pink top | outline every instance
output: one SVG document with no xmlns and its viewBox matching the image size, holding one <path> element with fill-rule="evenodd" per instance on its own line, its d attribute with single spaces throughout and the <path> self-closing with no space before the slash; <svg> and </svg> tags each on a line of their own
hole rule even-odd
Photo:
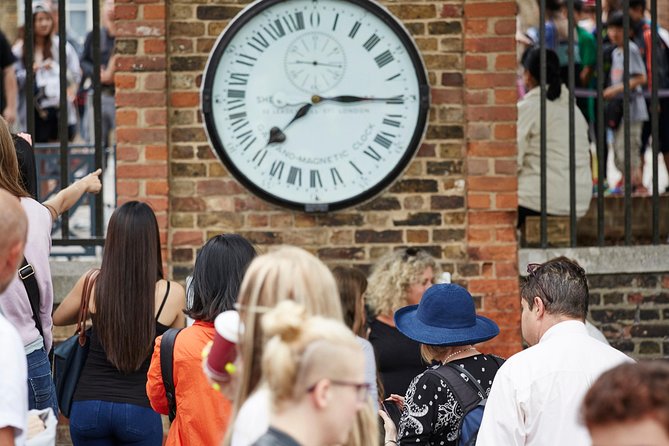
<svg viewBox="0 0 669 446">
<path fill-rule="evenodd" d="M 51 216 L 46 207 L 31 198 L 21 198 L 21 204 L 28 217 L 28 235 L 24 254 L 26 259 L 34 268 L 40 294 L 40 315 L 45 338 L 45 343 L 48 351 L 52 344 L 52 331 L 53 289 L 50 269 L 49 258 L 51 247 L 51 229 L 52 225 Z M 0 294 L 0 310 L 19 333 L 24 346 L 28 346 L 38 340 L 40 336 L 32 316 L 32 312 L 25 287 L 17 274 L 4 293 Z"/>
</svg>

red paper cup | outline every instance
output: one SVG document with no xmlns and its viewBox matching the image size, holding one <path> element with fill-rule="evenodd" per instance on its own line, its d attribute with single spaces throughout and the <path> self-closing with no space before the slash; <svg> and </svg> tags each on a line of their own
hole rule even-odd
<svg viewBox="0 0 669 446">
<path fill-rule="evenodd" d="M 210 351 L 205 364 L 206 370 L 213 379 L 222 382 L 230 381 L 230 374 L 237 355 L 236 345 L 238 341 L 239 327 L 239 314 L 235 311 L 227 311 L 218 315 L 215 320 L 215 324 L 216 334 Z"/>
</svg>

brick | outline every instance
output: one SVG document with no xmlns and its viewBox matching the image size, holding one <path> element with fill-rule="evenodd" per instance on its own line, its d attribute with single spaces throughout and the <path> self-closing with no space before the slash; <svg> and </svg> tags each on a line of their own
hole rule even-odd
<svg viewBox="0 0 669 446">
<path fill-rule="evenodd" d="M 116 34 L 118 38 L 133 37 L 140 37 L 161 36 L 165 36 L 165 25 L 164 21 L 148 21 L 145 20 L 141 21 L 121 21 L 116 23 Z"/>
<path fill-rule="evenodd" d="M 509 244 L 507 245 L 468 247 L 467 252 L 472 260 L 504 260 L 506 261 L 515 260 L 517 255 L 517 245 L 513 244 Z"/>
<path fill-rule="evenodd" d="M 393 220 L 393 226 L 440 226 L 442 222 L 441 215 L 438 213 L 429 213 L 423 212 L 421 213 L 413 213 L 408 215 L 405 219 L 399 220 Z"/>
<path fill-rule="evenodd" d="M 509 54 L 500 54 L 495 57 L 495 69 L 500 71 L 505 70 L 507 71 L 516 69 L 518 64 L 517 57 L 515 53 Z"/>
<path fill-rule="evenodd" d="M 365 257 L 365 252 L 362 248 L 356 247 L 358 248 L 322 248 L 317 251 L 317 256 L 322 260 L 363 260 Z"/>
<path fill-rule="evenodd" d="M 150 205 L 156 214 L 167 211 L 168 207 L 168 197 L 157 197 L 143 197 L 143 201 Z"/>
<path fill-rule="evenodd" d="M 499 278 L 510 277 L 518 277 L 519 273 L 517 264 L 514 262 L 508 262 L 496 261 L 495 264 L 495 276 Z"/>
<path fill-rule="evenodd" d="M 510 159 L 495 159 L 494 162 L 494 168 L 495 174 L 500 175 L 510 175 L 515 176 L 517 169 L 517 161 Z"/>
<path fill-rule="evenodd" d="M 469 105 L 478 105 L 487 104 L 489 101 L 490 92 L 483 90 L 474 90 L 465 92 L 465 102 Z"/>
<path fill-rule="evenodd" d="M 489 192 L 510 191 L 517 191 L 517 178 L 513 177 L 485 176 L 469 176 L 467 179 L 468 191 L 485 191 Z"/>
<path fill-rule="evenodd" d="M 498 123 L 494 125 L 494 131 L 493 135 L 496 140 L 516 140 L 516 124 L 508 124 Z"/>
<path fill-rule="evenodd" d="M 195 107 L 199 106 L 200 101 L 200 97 L 199 92 L 185 92 L 181 91 L 179 92 L 172 92 L 170 95 L 170 105 L 174 107 Z"/>
<path fill-rule="evenodd" d="M 468 216 L 470 225 L 501 225 L 499 226 L 508 225 L 515 225 L 516 215 L 516 211 L 477 211 L 473 212 L 470 212 Z"/>
<path fill-rule="evenodd" d="M 117 161 L 137 161 L 139 158 L 139 152 L 137 148 L 133 146 L 119 145 L 116 150 Z"/>
<path fill-rule="evenodd" d="M 430 209 L 435 210 L 445 210 L 460 209 L 464 207 L 464 197 L 460 196 L 442 195 L 436 196 L 430 196 Z"/>
<path fill-rule="evenodd" d="M 116 110 L 116 125 L 120 127 L 129 126 L 133 127 L 138 125 L 137 119 L 138 115 L 135 110 L 122 109 Z"/>
<path fill-rule="evenodd" d="M 515 18 L 507 18 L 501 19 L 495 21 L 494 27 L 494 31 L 496 35 L 511 36 L 515 36 L 517 24 Z"/>
<path fill-rule="evenodd" d="M 462 13 L 462 7 L 458 5 L 446 4 L 445 3 L 442 7 L 440 16 L 446 18 L 461 17 Z"/>
<path fill-rule="evenodd" d="M 164 56 L 119 56 L 116 60 L 117 71 L 143 72 L 160 71 L 165 70 L 166 65 Z"/>
<path fill-rule="evenodd" d="M 116 4 L 114 7 L 114 20 L 118 21 L 125 20 L 133 20 L 137 18 L 138 7 L 136 5 L 120 4 Z"/>
<path fill-rule="evenodd" d="M 171 136 L 172 142 L 183 142 L 202 141 L 206 141 L 206 137 L 204 129 L 201 127 L 190 127 L 188 128 L 175 128 L 171 130 Z"/>
<path fill-rule="evenodd" d="M 114 78 L 115 86 L 120 90 L 130 90 L 135 89 L 137 81 L 137 76 L 132 74 L 122 73 L 116 72 Z"/>
<path fill-rule="evenodd" d="M 168 157 L 168 151 L 166 145 L 146 145 L 144 154 L 146 161 L 167 161 Z"/>
<path fill-rule="evenodd" d="M 138 52 L 138 39 L 124 39 L 122 40 L 117 40 L 116 47 L 116 53 L 120 55 L 136 55 Z M 118 59 L 116 59 L 115 63 L 115 67 L 119 68 Z"/>
<path fill-rule="evenodd" d="M 170 67 L 173 71 L 177 72 L 184 71 L 200 71 L 204 70 L 207 58 L 203 56 L 188 56 L 186 57 L 176 56 L 171 58 L 170 63 Z"/>
<path fill-rule="evenodd" d="M 489 229 L 483 229 L 469 227 L 466 234 L 467 236 L 467 241 L 474 244 L 487 243 L 491 242 L 493 239 L 493 232 Z"/>
<path fill-rule="evenodd" d="M 172 197 L 171 200 L 172 210 L 177 211 L 202 212 L 206 210 L 206 203 L 202 198 L 198 197 Z"/>
<path fill-rule="evenodd" d="M 462 31 L 462 24 L 458 21 L 436 21 L 428 23 L 428 34 L 433 35 L 439 35 L 441 36 L 449 34 L 460 34 Z"/>
<path fill-rule="evenodd" d="M 377 231 L 371 230 L 357 230 L 355 233 L 355 243 L 402 243 L 402 231 L 396 230 Z"/>
<path fill-rule="evenodd" d="M 461 174 L 463 165 L 462 161 L 448 160 L 449 161 L 429 162 L 427 164 L 427 173 L 430 175 L 448 175 Z"/>
<path fill-rule="evenodd" d="M 232 6 L 216 6 L 202 5 L 196 7 L 196 15 L 197 19 L 202 20 L 228 20 L 234 18 L 242 9 L 242 7 Z"/>
<path fill-rule="evenodd" d="M 409 20 L 430 19 L 435 18 L 436 14 L 435 6 L 430 4 L 425 5 L 417 4 L 392 4 L 387 7 L 395 16 L 403 20 Z"/>
<path fill-rule="evenodd" d="M 468 175 L 483 175 L 488 174 L 490 170 L 489 161 L 488 159 L 474 158 L 467 158 L 467 171 Z"/>
<path fill-rule="evenodd" d="M 427 243 L 429 240 L 429 232 L 426 230 L 406 230 L 406 237 L 407 243 L 412 243 L 414 244 L 419 243 Z"/>
<path fill-rule="evenodd" d="M 463 137 L 463 130 L 462 126 L 454 125 L 428 125 L 427 136 L 426 134 L 427 139 L 459 139 Z"/>
<path fill-rule="evenodd" d="M 143 18 L 146 20 L 164 20 L 166 15 L 165 12 L 165 4 L 158 4 L 154 5 L 143 5 Z"/>
<path fill-rule="evenodd" d="M 187 22 L 172 21 L 169 26 L 170 31 L 170 35 L 183 37 L 199 37 L 204 35 L 204 23 L 191 21 Z"/>
<path fill-rule="evenodd" d="M 193 231 L 177 230 L 172 233 L 172 246 L 199 246 L 203 244 L 204 240 L 204 235 L 202 231 Z"/>
<path fill-rule="evenodd" d="M 147 195 L 154 195 L 167 196 L 169 191 L 169 186 L 168 182 L 165 178 L 164 180 L 153 180 L 147 181 L 145 186 Z"/>
<path fill-rule="evenodd" d="M 505 209 L 514 210 L 518 207 L 518 199 L 517 195 L 514 191 L 513 193 L 500 193 L 496 194 L 495 201 L 495 205 L 496 209 L 503 210 Z"/>
<path fill-rule="evenodd" d="M 206 166 L 201 163 L 171 163 L 170 167 L 171 169 L 171 175 L 174 177 L 186 177 L 190 178 L 197 177 L 202 177 L 206 176 Z"/>
<path fill-rule="evenodd" d="M 143 39 L 144 53 L 147 54 L 161 54 L 165 53 L 166 49 L 166 43 L 164 39 Z"/>
<path fill-rule="evenodd" d="M 138 196 L 139 192 L 139 182 L 135 180 L 120 180 L 116 182 L 116 194 L 129 197 L 134 197 Z"/>
<path fill-rule="evenodd" d="M 209 179 L 207 180 L 197 181 L 197 194 L 206 196 L 211 195 L 236 195 L 244 192 L 245 190 L 239 183 L 233 180 Z"/>
<path fill-rule="evenodd" d="M 330 213 L 323 215 L 317 215 L 317 224 L 327 227 L 330 226 L 361 226 L 364 222 L 363 214 L 358 213 L 347 213 L 340 212 L 336 213 Z"/>
<path fill-rule="evenodd" d="M 505 228 L 495 228 L 495 240 L 499 242 L 508 242 L 517 243 L 516 233 L 517 234 L 515 227 L 509 227 Z M 517 205 L 512 208 L 516 209 Z M 499 199 L 499 195 L 495 198 Z M 499 204 L 497 207 L 500 208 Z"/>
<path fill-rule="evenodd" d="M 465 77 L 465 85 L 471 88 L 482 88 L 503 87 L 507 87 L 515 85 L 515 79 L 516 75 L 513 73 L 467 73 Z"/>
<path fill-rule="evenodd" d="M 433 180 L 405 179 L 407 180 L 399 180 L 391 187 L 390 191 L 394 193 L 413 192 L 437 192 L 438 188 L 437 181 Z"/>
<path fill-rule="evenodd" d="M 457 90 L 449 89 L 439 89 L 433 88 L 431 91 L 431 96 L 432 104 L 458 104 L 462 102 L 462 95 L 461 91 Z"/>
<path fill-rule="evenodd" d="M 517 153 L 517 147 L 515 143 L 509 142 L 483 141 L 473 141 L 468 144 L 468 154 L 471 156 L 481 156 L 504 157 L 515 156 Z"/>
<path fill-rule="evenodd" d="M 517 9 L 516 3 L 514 1 L 500 2 L 480 2 L 468 1 L 464 6 L 464 16 L 468 18 L 475 17 L 510 17 L 515 16 Z"/>
<path fill-rule="evenodd" d="M 515 41 L 511 38 L 505 39 L 494 37 L 479 37 L 475 39 L 471 38 L 469 39 L 465 39 L 464 47 L 465 51 L 474 52 L 493 53 L 507 51 L 513 51 L 515 47 Z"/>
<path fill-rule="evenodd" d="M 222 211 L 224 212 L 207 212 L 197 216 L 197 227 L 205 229 L 220 228 L 225 232 L 233 232 L 235 229 L 244 227 L 244 215 L 236 212 Z"/>
<path fill-rule="evenodd" d="M 117 142 L 120 143 L 165 143 L 166 141 L 166 133 L 165 129 L 158 129 L 123 127 L 125 128 L 117 128 L 116 133 Z"/>
<path fill-rule="evenodd" d="M 489 194 L 484 194 L 468 193 L 467 198 L 467 204 L 469 209 L 490 209 L 491 205 L 490 196 Z"/>
<path fill-rule="evenodd" d="M 514 106 L 478 106 L 470 105 L 467 109 L 466 115 L 468 120 L 476 122 L 487 121 L 501 121 L 516 120 L 517 108 Z"/>
<path fill-rule="evenodd" d="M 441 80 L 441 84 L 444 86 L 455 87 L 459 87 L 463 85 L 463 77 L 461 73 L 447 73 L 442 74 Z"/>
<path fill-rule="evenodd" d="M 148 109 L 143 111 L 144 118 L 144 122 L 146 126 L 159 126 L 163 127 L 167 125 L 167 115 L 166 110 L 162 109 Z"/>
<path fill-rule="evenodd" d="M 471 19 L 465 21 L 465 27 L 466 35 L 470 36 L 473 35 L 484 35 L 488 33 L 488 19 Z"/>
</svg>

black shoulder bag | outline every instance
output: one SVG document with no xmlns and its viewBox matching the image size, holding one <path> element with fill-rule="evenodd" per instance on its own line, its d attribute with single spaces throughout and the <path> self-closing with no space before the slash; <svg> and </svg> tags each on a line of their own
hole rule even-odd
<svg viewBox="0 0 669 446">
<path fill-rule="evenodd" d="M 176 415 L 176 400 L 173 376 L 173 360 L 174 346 L 176 338 L 182 329 L 177 329 L 173 328 L 166 331 L 162 336 L 160 347 L 160 357 L 161 373 L 166 396 L 168 402 L 169 414 L 168 414 L 170 422 L 173 421 Z"/>
<path fill-rule="evenodd" d="M 26 290 L 33 315 L 33 319 L 36 327 L 41 336 L 42 336 L 46 352 L 46 340 L 44 336 L 41 320 L 39 316 L 40 312 L 40 293 L 35 275 L 34 267 L 23 257 L 22 263 L 18 271 L 18 274 Z M 47 352 L 51 361 L 52 359 L 51 352 Z"/>
</svg>

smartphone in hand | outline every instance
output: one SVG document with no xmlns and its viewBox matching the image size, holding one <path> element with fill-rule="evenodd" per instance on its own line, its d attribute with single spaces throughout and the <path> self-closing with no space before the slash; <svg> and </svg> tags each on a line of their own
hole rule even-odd
<svg viewBox="0 0 669 446">
<path fill-rule="evenodd" d="M 401 412 L 398 406 L 394 401 L 390 400 L 383 400 L 382 403 L 382 407 L 385 413 L 388 415 L 395 425 L 395 426 L 399 428 L 400 416 L 401 418 Z"/>
</svg>

